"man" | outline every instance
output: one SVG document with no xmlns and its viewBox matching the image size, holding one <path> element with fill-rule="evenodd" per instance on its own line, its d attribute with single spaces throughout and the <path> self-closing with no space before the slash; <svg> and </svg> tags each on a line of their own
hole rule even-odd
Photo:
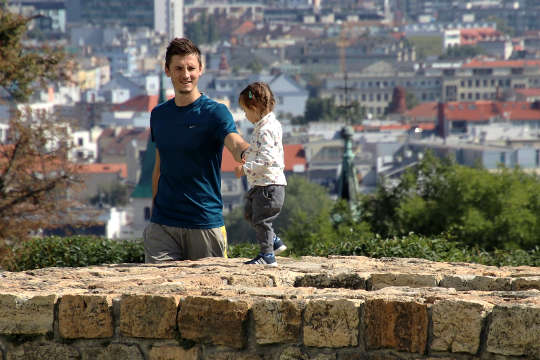
<svg viewBox="0 0 540 360">
<path fill-rule="evenodd" d="M 227 243 L 222 211 L 221 186 L 220 174 L 223 146 L 227 147 L 237 161 L 241 162 L 242 154 L 249 146 L 237 132 L 232 116 L 227 107 L 212 100 L 198 91 L 198 81 L 203 71 L 200 50 L 190 40 L 183 38 L 174 38 L 167 48 L 165 63 L 165 73 L 171 79 L 175 92 L 175 98 L 156 106 L 152 111 L 150 123 L 152 139 L 156 144 L 156 156 L 152 179 L 153 205 L 150 223 L 144 231 L 145 262 L 150 263 L 178 260 L 194 260 L 206 257 L 221 257 L 226 256 Z"/>
</svg>

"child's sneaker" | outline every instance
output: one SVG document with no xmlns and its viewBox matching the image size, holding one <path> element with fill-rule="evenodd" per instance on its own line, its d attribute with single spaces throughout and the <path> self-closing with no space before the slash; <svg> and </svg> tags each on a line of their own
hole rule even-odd
<svg viewBox="0 0 540 360">
<path fill-rule="evenodd" d="M 253 259 L 249 261 L 245 262 L 245 264 L 259 264 L 273 266 L 277 266 L 277 262 L 275 258 L 274 254 L 259 254 Z"/>
<path fill-rule="evenodd" d="M 287 247 L 284 243 L 278 236 L 274 235 L 273 249 L 275 254 L 278 254 L 286 250 L 287 248 Z"/>
</svg>

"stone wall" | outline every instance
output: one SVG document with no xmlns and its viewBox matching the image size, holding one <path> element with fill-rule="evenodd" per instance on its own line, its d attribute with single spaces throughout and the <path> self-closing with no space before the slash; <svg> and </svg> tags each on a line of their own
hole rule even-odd
<svg viewBox="0 0 540 360">
<path fill-rule="evenodd" d="M 111 265 L 83 268 L 52 268 L 16 273 L 0 272 L 0 360 L 124 359 L 183 360 L 307 360 L 488 359 L 540 359 L 540 268 L 529 267 L 501 268 L 459 263 L 438 263 L 416 259 L 345 257 L 316 258 L 305 257 L 300 259 L 278 258 L 280 266 L 276 268 L 242 265 L 242 259 L 206 259 L 195 262 L 180 262 L 157 265 Z"/>
</svg>

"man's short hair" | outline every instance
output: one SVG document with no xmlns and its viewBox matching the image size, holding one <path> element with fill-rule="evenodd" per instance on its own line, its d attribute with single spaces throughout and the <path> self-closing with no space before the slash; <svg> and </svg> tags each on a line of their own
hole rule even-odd
<svg viewBox="0 0 540 360">
<path fill-rule="evenodd" d="M 166 51 L 165 62 L 165 66 L 168 70 L 172 57 L 172 56 L 177 55 L 183 56 L 192 55 L 196 55 L 200 66 L 202 67 L 201 53 L 198 47 L 190 40 L 186 38 L 174 38 L 169 44 Z"/>
</svg>

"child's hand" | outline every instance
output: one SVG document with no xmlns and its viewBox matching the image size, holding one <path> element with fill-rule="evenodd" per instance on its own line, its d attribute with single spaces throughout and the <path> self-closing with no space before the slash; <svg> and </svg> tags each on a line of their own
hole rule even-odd
<svg viewBox="0 0 540 360">
<path fill-rule="evenodd" d="M 241 165 L 237 165 L 239 166 L 235 166 L 234 170 L 235 174 L 236 177 L 239 178 L 243 176 L 244 175 L 243 166 Z M 245 164 L 245 159 L 244 162 Z"/>
</svg>

